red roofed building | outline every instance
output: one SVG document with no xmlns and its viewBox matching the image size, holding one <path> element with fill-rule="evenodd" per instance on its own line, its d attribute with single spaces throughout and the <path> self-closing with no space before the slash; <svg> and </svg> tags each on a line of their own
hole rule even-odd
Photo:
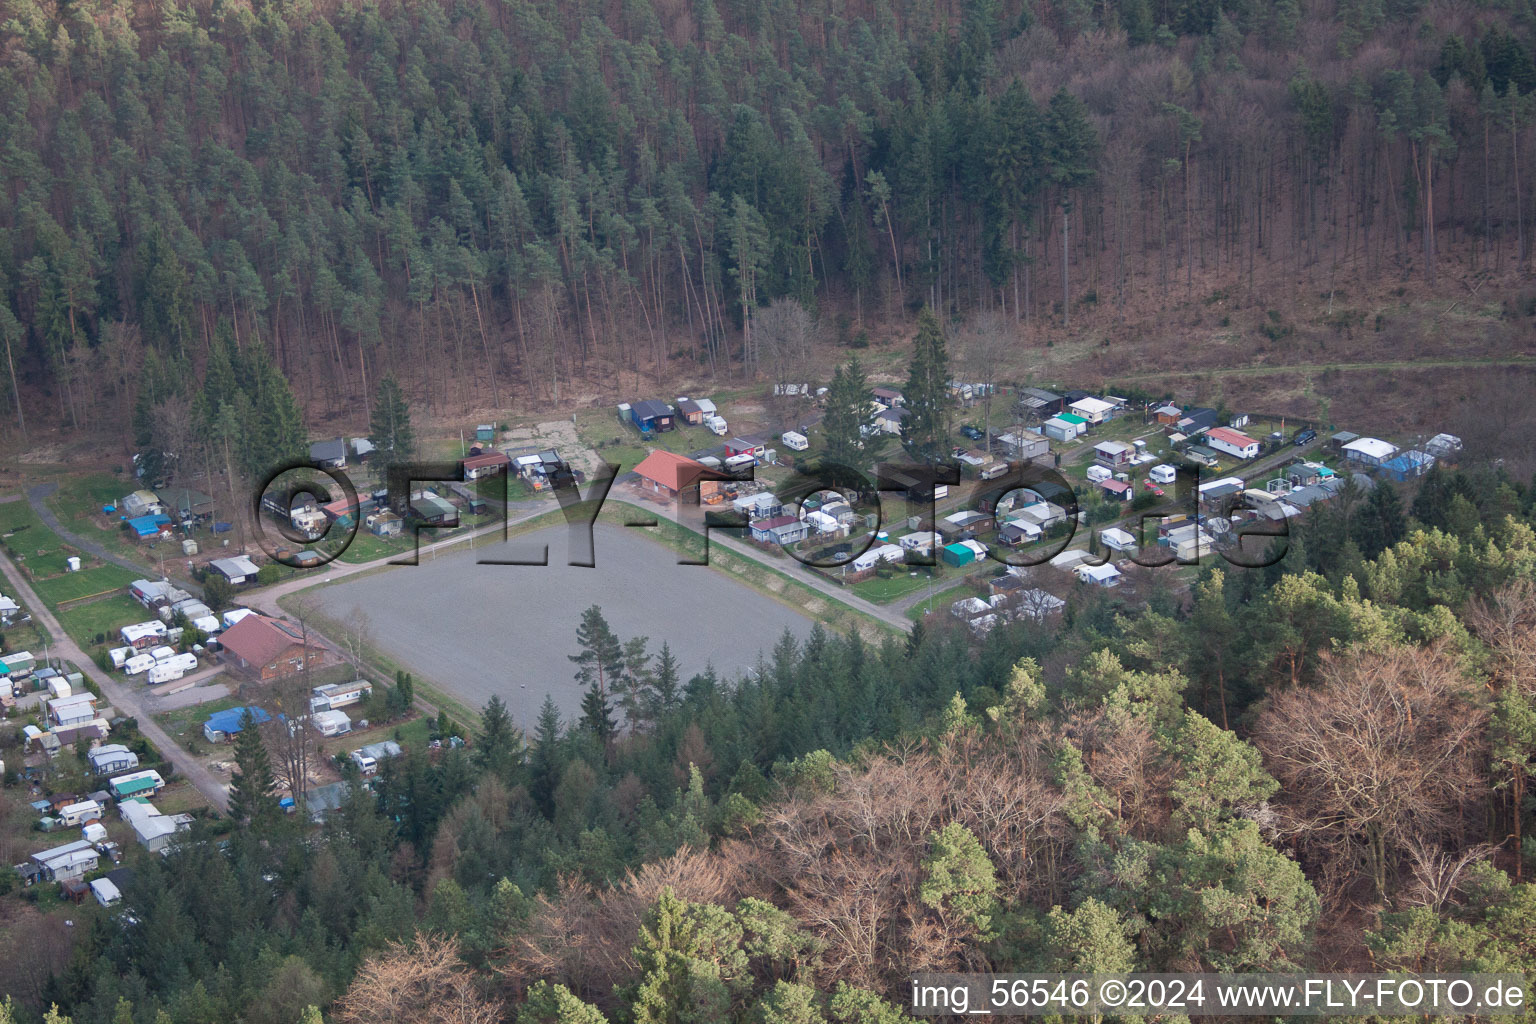
<svg viewBox="0 0 1536 1024">
<path fill-rule="evenodd" d="M 1256 458 L 1260 452 L 1260 442 L 1234 429 L 1225 427 L 1217 427 L 1206 431 L 1205 442 L 1208 446 L 1218 451 L 1244 459 Z"/>
<path fill-rule="evenodd" d="M 348 522 L 355 519 L 359 507 L 355 500 L 347 497 L 343 497 L 320 506 L 321 510 L 332 520 L 344 525 Z"/>
<path fill-rule="evenodd" d="M 698 486 L 699 476 L 707 471 L 707 467 L 695 460 L 666 451 L 658 450 L 652 452 L 635 467 L 641 490 L 665 498 L 676 498 L 683 492 Z"/>
<path fill-rule="evenodd" d="M 280 678 L 298 673 L 305 667 L 306 660 L 312 667 L 322 664 L 326 657 L 325 649 L 312 642 L 306 645 L 303 636 L 295 626 L 258 614 L 251 614 L 243 617 L 219 637 L 224 664 L 237 668 L 262 681 Z"/>
<path fill-rule="evenodd" d="M 505 473 L 510 465 L 510 459 L 506 454 L 499 452 L 489 452 L 465 457 L 461 462 L 464 480 L 469 481 Z"/>
<path fill-rule="evenodd" d="M 1130 499 L 1133 495 L 1133 489 L 1130 483 L 1113 479 L 1107 479 L 1098 484 L 1111 498 L 1124 501 Z"/>
</svg>

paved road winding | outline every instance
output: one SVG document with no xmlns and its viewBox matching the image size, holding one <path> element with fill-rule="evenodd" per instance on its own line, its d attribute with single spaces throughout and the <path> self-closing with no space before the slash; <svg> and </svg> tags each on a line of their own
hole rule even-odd
<svg viewBox="0 0 1536 1024">
<path fill-rule="evenodd" d="M 0 568 L 36 621 L 53 636 L 52 653 L 58 657 L 72 662 L 99 688 L 102 695 L 124 716 L 135 718 L 142 734 L 154 744 L 165 758 L 209 800 L 210 804 L 222 812 L 228 809 L 228 796 L 224 786 L 203 764 L 178 745 L 152 718 L 140 700 L 142 691 L 119 682 L 100 670 L 89 656 L 70 638 L 56 618 L 32 588 L 22 572 L 4 555 L 0 553 Z"/>
</svg>

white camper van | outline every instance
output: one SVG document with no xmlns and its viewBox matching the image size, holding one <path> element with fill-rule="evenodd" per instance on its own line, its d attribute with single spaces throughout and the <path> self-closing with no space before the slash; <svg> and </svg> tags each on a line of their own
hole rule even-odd
<svg viewBox="0 0 1536 1024">
<path fill-rule="evenodd" d="M 109 651 L 109 658 L 114 669 L 122 669 L 128 660 L 134 655 L 135 649 L 131 647 L 119 647 Z"/>
<path fill-rule="evenodd" d="M 728 428 L 726 419 L 718 415 L 704 417 L 704 424 L 712 433 L 719 436 L 723 436 L 727 434 Z"/>
<path fill-rule="evenodd" d="M 180 679 L 188 672 L 193 671 L 197 668 L 197 657 L 191 653 L 183 653 L 152 666 L 148 671 L 147 680 L 148 684 L 155 685 Z"/>
<path fill-rule="evenodd" d="M 125 673 L 130 676 L 142 674 L 156 664 L 156 659 L 147 654 L 140 654 L 129 659 L 124 666 Z"/>
<path fill-rule="evenodd" d="M 788 448 L 795 451 L 804 451 L 808 449 L 809 445 L 808 438 L 804 435 L 795 431 L 787 431 L 782 434 L 781 441 Z"/>
</svg>

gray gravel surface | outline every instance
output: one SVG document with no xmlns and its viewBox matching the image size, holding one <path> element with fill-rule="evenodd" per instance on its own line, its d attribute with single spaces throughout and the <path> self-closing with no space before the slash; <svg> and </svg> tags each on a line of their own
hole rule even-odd
<svg viewBox="0 0 1536 1024">
<path fill-rule="evenodd" d="M 531 727 L 546 694 L 551 694 L 566 719 L 578 715 L 581 693 L 569 655 L 576 653 L 575 630 L 582 610 L 596 603 L 621 639 L 647 635 L 653 653 L 666 639 L 679 662 L 682 682 L 711 665 L 723 676 L 732 677 L 756 665 L 759 652 L 769 650 L 786 628 L 802 639 L 811 629 L 812 619 L 706 566 L 679 566 L 675 552 L 645 537 L 643 530 L 598 525 L 595 529 L 596 568 L 568 567 L 565 527 L 551 527 L 504 544 L 485 545 L 436 557 L 423 554 L 422 565 L 397 568 L 315 590 L 312 598 L 325 616 L 344 623 L 356 607 L 366 611 L 374 640 L 393 660 L 472 706 L 481 707 L 492 694 L 500 694 L 517 722 Z M 547 543 L 549 566 L 477 565 L 478 558 L 536 558 Z"/>
</svg>

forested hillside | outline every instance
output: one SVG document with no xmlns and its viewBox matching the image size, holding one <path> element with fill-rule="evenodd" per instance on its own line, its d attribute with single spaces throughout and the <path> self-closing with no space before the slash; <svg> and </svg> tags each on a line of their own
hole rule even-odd
<svg viewBox="0 0 1536 1024">
<path fill-rule="evenodd" d="M 683 0 L 144 4 L 12 0 L 0 5 L 0 324 L 9 404 L 30 393 L 42 423 L 123 430 L 145 360 L 165 365 L 155 381 L 199 374 L 214 336 L 263 342 L 312 414 L 367 405 L 377 380 L 392 371 L 433 411 L 561 400 L 611 388 L 616 373 L 732 375 L 772 364 L 751 330 L 754 310 L 781 294 L 820 308 L 842 336 L 921 303 L 961 316 L 989 308 L 1033 325 L 1124 322 L 1179 301 L 1280 305 L 1300 286 L 1330 294 L 1339 282 L 1436 282 L 1523 267 L 1530 245 L 1532 17 L 1526 0 L 1460 5 L 1403 0 L 1103 0 L 782 0 Z"/>
</svg>

